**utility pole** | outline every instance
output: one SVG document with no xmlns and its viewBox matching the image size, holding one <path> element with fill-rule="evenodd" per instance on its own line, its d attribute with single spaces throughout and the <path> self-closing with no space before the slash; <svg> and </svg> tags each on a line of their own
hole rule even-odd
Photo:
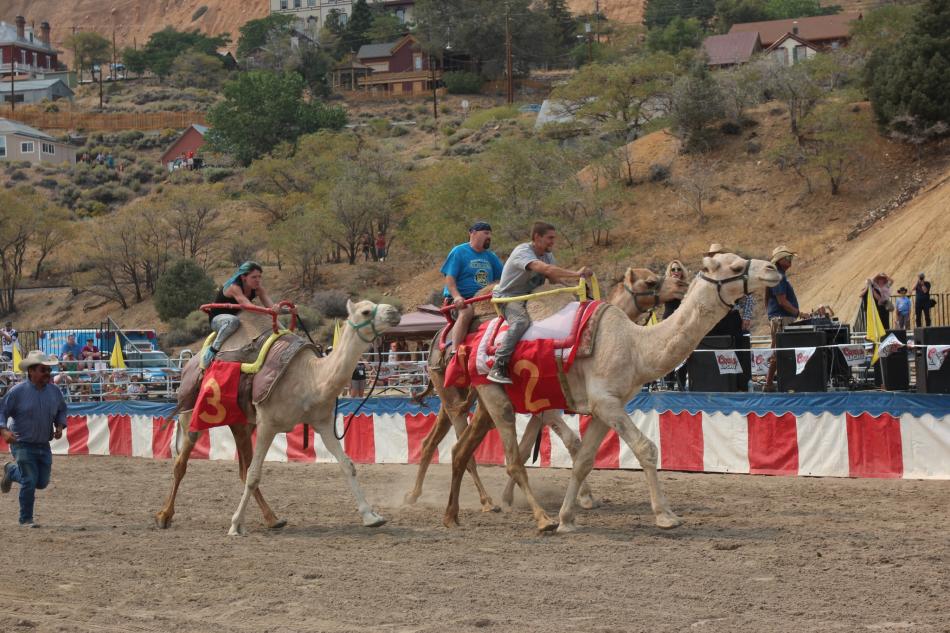
<svg viewBox="0 0 950 633">
<path fill-rule="evenodd" d="M 436 124 L 438 124 L 438 99 L 436 83 L 436 76 L 432 53 L 428 54 L 428 61 L 430 68 L 430 72 L 433 101 L 433 114 Z"/>
<path fill-rule="evenodd" d="M 592 40 L 591 25 L 589 22 L 585 24 L 585 30 L 587 42 L 588 56 L 588 61 L 590 64 L 593 60 L 592 49 Z"/>
<path fill-rule="evenodd" d="M 100 59 L 99 66 L 99 108 L 101 112 L 103 109 L 103 63 Z"/>
<path fill-rule="evenodd" d="M 506 36 L 506 64 L 507 84 L 506 89 L 507 97 L 506 102 L 511 105 L 514 101 L 513 73 L 512 54 L 512 42 L 510 22 L 510 2 L 506 2 L 506 16 L 505 20 Z"/>
<path fill-rule="evenodd" d="M 599 28 L 596 28 L 600 21 L 600 17 L 599 0 L 595 0 L 595 12 L 594 16 L 595 24 L 595 29 L 594 31 L 597 42 L 600 43 L 599 34 Z"/>
<path fill-rule="evenodd" d="M 10 95 L 11 109 L 11 113 L 15 112 L 15 87 L 16 67 L 16 63 L 15 59 L 11 58 L 11 90 Z"/>
<path fill-rule="evenodd" d="M 115 30 L 113 27 L 112 34 L 112 64 L 111 73 L 114 82 L 117 78 L 117 60 L 116 41 L 116 37 Z"/>
</svg>

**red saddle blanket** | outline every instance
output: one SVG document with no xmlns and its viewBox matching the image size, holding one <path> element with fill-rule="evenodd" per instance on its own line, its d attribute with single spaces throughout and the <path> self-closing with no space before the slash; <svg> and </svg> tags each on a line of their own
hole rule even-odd
<svg viewBox="0 0 950 633">
<path fill-rule="evenodd" d="M 212 427 L 247 423 L 247 418 L 238 402 L 239 387 L 241 376 L 241 362 L 227 362 L 215 360 L 205 372 L 194 409 L 192 413 L 189 430 L 194 432 L 208 429 Z"/>
<path fill-rule="evenodd" d="M 574 361 L 581 336 L 602 301 L 575 304 L 550 318 L 533 324 L 516 347 L 509 365 L 509 375 L 513 383 L 504 387 L 517 413 L 537 413 L 545 410 L 569 408 L 562 384 L 563 374 L 567 372 Z M 468 335 L 463 344 L 447 365 L 445 384 L 457 387 L 477 386 L 488 384 L 487 373 L 492 365 L 497 338 L 508 329 L 500 317 L 480 325 L 478 330 Z M 557 338 L 537 338 L 533 330 Z"/>
</svg>

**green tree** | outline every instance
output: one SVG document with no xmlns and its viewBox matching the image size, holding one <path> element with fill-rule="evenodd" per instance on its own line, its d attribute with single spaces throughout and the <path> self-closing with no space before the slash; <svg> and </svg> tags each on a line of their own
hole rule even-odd
<svg viewBox="0 0 950 633">
<path fill-rule="evenodd" d="M 825 95 L 825 91 L 815 78 L 813 71 L 813 67 L 810 62 L 798 63 L 791 66 L 784 66 L 772 63 L 768 60 L 764 60 L 757 65 L 762 74 L 764 88 L 775 98 L 784 102 L 789 112 L 790 131 L 796 137 L 800 138 L 800 124 L 814 109 Z"/>
<path fill-rule="evenodd" d="M 647 45 L 651 51 L 663 51 L 674 55 L 687 48 L 696 48 L 701 44 L 704 34 L 702 27 L 698 19 L 694 18 L 683 19 L 677 16 L 664 27 L 653 28 L 648 34 Z"/>
<path fill-rule="evenodd" d="M 175 318 L 183 318 L 202 304 L 211 302 L 215 294 L 216 284 L 195 261 L 190 259 L 180 259 L 169 266 L 157 281 L 153 299 L 157 314 L 161 320 L 167 322 Z"/>
<path fill-rule="evenodd" d="M 365 0 L 357 0 L 353 3 L 351 13 L 341 37 L 342 53 L 358 51 L 361 46 L 369 42 L 369 38 L 368 34 L 373 25 L 373 13 Z"/>
<path fill-rule="evenodd" d="M 395 41 L 399 39 L 408 32 L 408 28 L 406 24 L 402 23 L 394 14 L 388 11 L 382 10 L 373 12 L 371 27 L 366 31 L 365 35 L 369 43 L 383 43 Z"/>
<path fill-rule="evenodd" d="M 224 77 L 224 67 L 222 58 L 217 55 L 210 55 L 196 51 L 189 54 L 178 56 L 173 62 L 169 79 L 171 84 L 180 88 L 192 87 L 206 89 L 214 89 L 219 87 Z"/>
<path fill-rule="evenodd" d="M 677 17 L 682 19 L 695 18 L 705 25 L 709 22 L 715 13 L 715 0 L 647 0 L 644 9 L 644 24 L 651 29 L 659 27 L 664 27 Z"/>
<path fill-rule="evenodd" d="M 838 195 L 843 184 L 855 174 L 861 161 L 860 143 L 862 138 L 861 130 L 857 120 L 861 113 L 855 113 L 850 103 L 834 102 L 816 110 L 804 122 L 806 137 L 805 148 L 809 163 L 827 177 L 832 195 Z"/>
<path fill-rule="evenodd" d="M 851 40 L 848 48 L 856 52 L 866 59 L 877 50 L 892 50 L 897 47 L 902 37 L 912 30 L 920 5 L 888 4 L 864 13 L 862 19 L 851 23 Z"/>
<path fill-rule="evenodd" d="M 64 41 L 64 46 L 72 51 L 81 77 L 85 69 L 107 61 L 111 59 L 111 44 L 108 39 L 92 31 L 79 31 L 68 36 Z"/>
<path fill-rule="evenodd" d="M 762 21 L 771 19 L 765 7 L 765 0 L 717 0 L 715 4 L 715 10 L 719 27 L 722 32 L 727 32 L 733 24 Z"/>
<path fill-rule="evenodd" d="M 868 66 L 869 95 L 878 121 L 885 125 L 900 116 L 909 115 L 924 126 L 950 122 L 950 12 L 950 3 L 945 0 L 927 0 L 916 15 L 912 29 L 892 49 L 878 49 L 871 57 Z"/>
<path fill-rule="evenodd" d="M 300 64 L 295 70 L 303 78 L 311 92 L 315 95 L 321 97 L 328 97 L 331 91 L 328 79 L 328 75 L 334 63 L 334 59 L 329 54 L 317 47 L 308 47 L 300 51 Z"/>
<path fill-rule="evenodd" d="M 687 151 L 705 150 L 709 149 L 709 140 L 706 131 L 708 125 L 725 114 L 724 99 L 718 84 L 705 63 L 700 62 L 694 64 L 689 73 L 678 80 L 673 90 L 670 105 L 670 113 L 676 133 L 683 139 Z"/>
<path fill-rule="evenodd" d="M 820 6 L 819 0 L 765 0 L 765 11 L 768 18 L 774 20 L 837 14 L 841 11 L 841 7 L 837 5 Z"/>
<path fill-rule="evenodd" d="M 121 54 L 121 58 L 128 72 L 134 73 L 135 75 L 140 76 L 148 70 L 148 61 L 144 51 L 130 47 L 123 50 Z"/>
<path fill-rule="evenodd" d="M 28 263 L 28 256 L 38 249 L 45 258 L 43 242 L 46 237 L 62 244 L 61 230 L 65 212 L 54 205 L 43 196 L 30 187 L 0 190 L 0 315 L 5 315 L 16 311 L 15 297 Z M 53 231 L 54 224 L 58 229 Z"/>
<path fill-rule="evenodd" d="M 296 19 L 291 14 L 273 13 L 266 17 L 249 21 L 239 28 L 240 35 L 238 40 L 237 55 L 239 59 L 244 59 L 253 51 L 265 45 L 270 37 L 275 33 L 284 35 L 289 33 Z"/>
<path fill-rule="evenodd" d="M 318 101 L 308 103 L 303 98 L 304 79 L 295 73 L 276 74 L 264 71 L 253 71 L 240 75 L 236 80 L 224 84 L 224 100 L 209 110 L 208 119 L 211 129 L 207 137 L 211 149 L 229 154 L 242 164 L 246 165 L 270 151 L 281 142 L 293 143 L 302 135 L 322 129 L 340 129 L 346 122 L 346 113 L 337 106 L 330 107 Z"/>
<path fill-rule="evenodd" d="M 546 13 L 550 18 L 554 28 L 556 36 L 556 44 L 561 51 L 566 51 L 571 49 L 576 45 L 577 23 L 573 15 L 568 8 L 565 0 L 545 0 Z"/>
<path fill-rule="evenodd" d="M 227 45 L 230 41 L 230 36 L 226 33 L 216 36 L 207 36 L 196 29 L 192 31 L 179 31 L 170 26 L 152 34 L 142 50 L 146 63 L 147 69 L 163 81 L 172 71 L 174 62 L 178 56 L 187 51 L 194 51 L 215 56 L 218 49 Z"/>
</svg>

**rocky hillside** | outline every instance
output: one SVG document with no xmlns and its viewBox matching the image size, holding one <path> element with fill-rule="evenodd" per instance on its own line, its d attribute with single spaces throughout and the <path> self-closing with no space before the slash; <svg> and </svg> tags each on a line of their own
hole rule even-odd
<svg viewBox="0 0 950 633">
<path fill-rule="evenodd" d="M 646 0 L 568 0 L 568 6 L 573 13 L 592 13 L 595 8 L 595 2 L 599 2 L 600 9 L 608 19 L 632 24 L 642 22 L 643 10 Z"/>
</svg>

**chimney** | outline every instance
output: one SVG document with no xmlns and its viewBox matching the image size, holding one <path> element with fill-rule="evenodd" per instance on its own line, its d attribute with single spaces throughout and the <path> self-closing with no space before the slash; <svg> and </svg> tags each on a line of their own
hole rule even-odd
<svg viewBox="0 0 950 633">
<path fill-rule="evenodd" d="M 40 39 L 42 43 L 46 45 L 47 48 L 51 47 L 50 32 L 50 24 L 46 21 L 42 21 L 40 27 Z"/>
<path fill-rule="evenodd" d="M 15 20 L 17 36 L 17 40 L 25 40 L 25 26 L 26 22 L 24 16 L 16 16 Z"/>
<path fill-rule="evenodd" d="M 792 28 L 792 32 L 794 35 L 798 35 L 799 31 L 798 22 L 797 20 L 793 21 Z"/>
</svg>

